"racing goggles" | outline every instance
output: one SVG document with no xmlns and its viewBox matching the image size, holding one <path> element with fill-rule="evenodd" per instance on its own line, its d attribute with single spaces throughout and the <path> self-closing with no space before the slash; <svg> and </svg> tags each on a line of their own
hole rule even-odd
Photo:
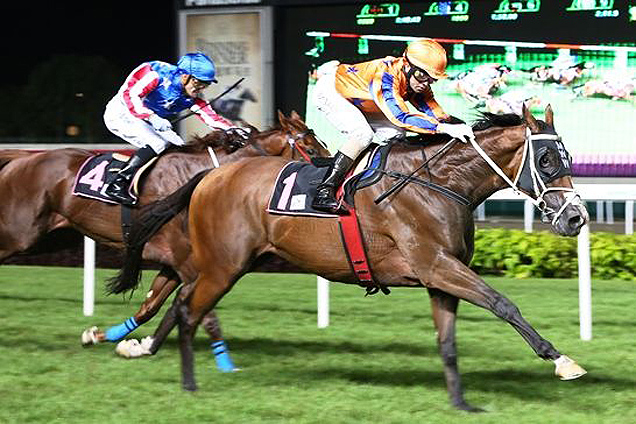
<svg viewBox="0 0 636 424">
<path fill-rule="evenodd" d="M 415 67 L 413 67 L 412 75 L 416 80 L 417 81 L 421 83 L 431 83 L 437 81 L 437 79 L 436 79 L 431 76 L 425 71 L 419 68 Z"/>
<path fill-rule="evenodd" d="M 208 88 L 206 87 L 210 86 L 211 82 L 208 82 L 200 80 L 192 76 L 190 80 L 195 89 L 199 89 L 197 90 Z"/>
</svg>

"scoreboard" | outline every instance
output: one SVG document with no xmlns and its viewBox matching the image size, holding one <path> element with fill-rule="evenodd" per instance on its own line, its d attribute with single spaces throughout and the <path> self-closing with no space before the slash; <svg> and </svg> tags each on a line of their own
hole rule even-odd
<svg viewBox="0 0 636 424">
<path fill-rule="evenodd" d="M 311 103 L 304 104 L 312 84 L 307 78 L 318 65 L 334 59 L 346 63 L 355 63 L 389 55 L 400 56 L 409 41 L 421 37 L 435 38 L 448 51 L 450 80 L 437 82 L 433 88 L 438 100 L 448 112 L 467 120 L 485 109 L 483 104 L 466 102 L 458 92 L 455 78 L 486 64 L 494 63 L 505 65 L 512 70 L 506 85 L 491 94 L 495 100 L 504 95 L 533 97 L 540 100 L 533 112 L 539 116 L 548 102 L 555 109 L 557 126 L 580 162 L 613 160 L 636 161 L 636 93 L 630 81 L 636 85 L 636 0 L 448 0 L 436 1 L 374 2 L 350 4 L 331 4 L 283 8 L 278 15 L 276 26 L 276 68 L 277 104 L 284 108 L 302 111 L 312 117 Z M 566 84 L 535 77 L 530 73 L 532 69 L 579 65 L 583 71 L 574 80 Z M 587 90 L 587 82 L 596 87 L 621 85 L 627 87 L 617 95 Z"/>
</svg>

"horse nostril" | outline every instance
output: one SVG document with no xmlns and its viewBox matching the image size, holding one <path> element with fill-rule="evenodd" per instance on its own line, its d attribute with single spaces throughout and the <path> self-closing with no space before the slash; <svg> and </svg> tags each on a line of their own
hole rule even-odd
<svg viewBox="0 0 636 424">
<path fill-rule="evenodd" d="M 582 216 L 578 214 L 573 216 L 568 219 L 568 226 L 573 229 L 577 229 L 581 227 L 582 226 L 584 221 Z"/>
</svg>

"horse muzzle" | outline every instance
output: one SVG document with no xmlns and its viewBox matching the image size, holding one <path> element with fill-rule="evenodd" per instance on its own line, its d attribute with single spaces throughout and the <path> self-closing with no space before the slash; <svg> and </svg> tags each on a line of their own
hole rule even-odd
<svg viewBox="0 0 636 424">
<path fill-rule="evenodd" d="M 548 213 L 547 217 L 552 221 L 552 229 L 558 234 L 564 236 L 577 236 L 584 225 L 589 222 L 589 215 L 586 208 L 581 204 L 576 205 L 572 204 L 566 207 L 560 215 L 555 220 Z"/>
</svg>

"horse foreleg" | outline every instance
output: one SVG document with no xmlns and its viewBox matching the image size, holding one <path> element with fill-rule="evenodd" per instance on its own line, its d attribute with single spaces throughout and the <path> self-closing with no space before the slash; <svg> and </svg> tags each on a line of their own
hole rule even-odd
<svg viewBox="0 0 636 424">
<path fill-rule="evenodd" d="M 194 359 L 192 342 L 196 328 L 203 318 L 205 314 L 213 308 L 226 292 L 230 289 L 231 285 L 227 277 L 218 275 L 214 278 L 209 278 L 202 272 L 197 279 L 187 301 L 183 302 L 181 300 L 186 296 L 179 296 L 179 302 L 176 304 L 177 320 L 179 327 L 179 343 L 181 356 L 182 376 L 182 384 L 184 389 L 191 391 L 197 390 L 197 387 L 194 375 Z M 222 283 L 214 283 L 218 281 Z"/>
<path fill-rule="evenodd" d="M 455 297 L 436 289 L 429 289 L 433 318 L 437 331 L 437 341 L 444 368 L 444 372 L 448 391 L 451 402 L 455 408 L 472 412 L 478 412 L 483 410 L 472 406 L 467 403 L 464 398 L 460 375 L 458 369 L 455 330 L 456 315 L 459 299 Z"/>
<path fill-rule="evenodd" d="M 475 273 L 453 256 L 440 257 L 434 268 L 432 275 L 422 275 L 424 281 L 428 281 L 431 286 L 438 289 L 491 311 L 494 315 L 508 322 L 522 337 L 530 346 L 540 358 L 554 361 L 557 367 L 557 374 L 563 379 L 570 379 L 577 378 L 586 373 L 582 368 L 565 356 L 560 354 L 549 341 L 541 337 L 538 333 L 522 316 L 517 306 L 504 296 L 489 286 Z"/>
</svg>

